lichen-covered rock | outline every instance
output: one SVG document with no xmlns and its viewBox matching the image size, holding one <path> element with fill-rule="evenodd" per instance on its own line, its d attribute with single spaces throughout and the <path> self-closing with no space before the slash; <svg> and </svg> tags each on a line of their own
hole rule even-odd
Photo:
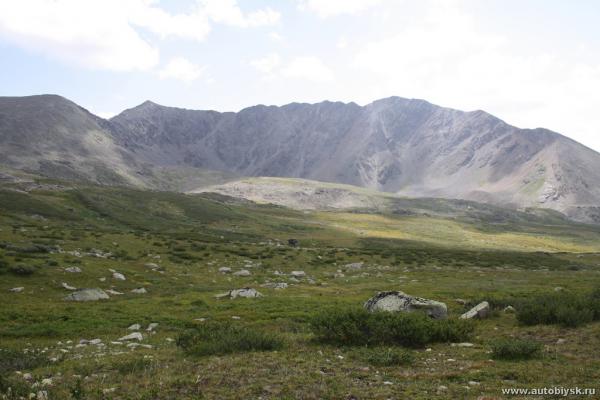
<svg viewBox="0 0 600 400">
<path fill-rule="evenodd" d="M 268 282 L 270 283 L 265 283 L 261 285 L 262 287 L 274 289 L 284 289 L 288 287 L 288 284 L 284 282 Z"/>
<path fill-rule="evenodd" d="M 489 313 L 490 309 L 489 303 L 487 301 L 483 301 L 474 307 L 472 309 L 461 315 L 460 319 L 474 319 L 472 318 L 482 319 L 487 317 Z"/>
<path fill-rule="evenodd" d="M 399 291 L 389 291 L 385 292 L 380 292 L 365 303 L 364 306 L 370 312 L 382 311 L 395 312 L 421 312 L 435 319 L 443 319 L 447 318 L 447 307 L 445 303 L 418 297 L 411 296 Z"/>
<path fill-rule="evenodd" d="M 109 299 L 109 296 L 102 290 L 98 288 L 87 288 L 85 289 L 80 289 L 73 292 L 66 296 L 64 299 L 68 301 L 77 301 L 81 302 L 86 301 L 96 301 L 105 299 Z"/>
</svg>

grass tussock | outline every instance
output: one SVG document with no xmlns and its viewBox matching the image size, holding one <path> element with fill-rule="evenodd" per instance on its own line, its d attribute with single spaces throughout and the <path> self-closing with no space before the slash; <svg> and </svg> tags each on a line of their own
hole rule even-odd
<svg viewBox="0 0 600 400">
<path fill-rule="evenodd" d="M 492 343 L 492 356 L 497 359 L 508 360 L 526 360 L 540 356 L 542 352 L 542 343 L 528 339 L 516 339 L 512 338 L 510 339 L 502 339 Z"/>
<path fill-rule="evenodd" d="M 271 351 L 283 348 L 283 340 L 276 335 L 270 333 L 264 332 L 248 327 L 235 325 L 230 323 L 221 323 L 215 322 L 202 324 L 196 328 L 182 333 L 177 339 L 177 345 L 187 353 L 191 355 L 201 356 L 218 355 L 256 351 Z"/>
<path fill-rule="evenodd" d="M 380 345 L 400 345 L 408 347 L 420 347 L 429 343 L 440 342 L 452 342 L 463 341 L 469 338 L 473 332 L 474 326 L 471 321 L 450 319 L 446 320 L 434 320 L 420 313 L 393 313 L 383 312 L 371 313 L 361 308 L 343 310 L 331 309 L 320 312 L 313 316 L 310 322 L 311 328 L 318 342 L 342 345 L 375 346 Z"/>
<path fill-rule="evenodd" d="M 600 289 L 597 289 L 590 293 L 582 293 L 560 292 L 541 295 L 521 302 L 518 306 L 517 318 L 519 322 L 525 325 L 556 324 L 568 327 L 577 327 L 591 322 L 600 320 Z"/>
</svg>

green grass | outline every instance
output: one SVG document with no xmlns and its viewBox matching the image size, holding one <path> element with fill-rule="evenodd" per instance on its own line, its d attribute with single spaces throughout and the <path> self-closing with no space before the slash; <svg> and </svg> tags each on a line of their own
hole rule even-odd
<svg viewBox="0 0 600 400">
<path fill-rule="evenodd" d="M 435 398 L 438 385 L 449 387 L 443 398 L 499 397 L 508 380 L 527 387 L 555 385 L 585 387 L 600 380 L 600 323 L 593 321 L 567 329 L 561 323 L 527 325 L 516 318 L 528 309 L 520 306 L 563 286 L 564 292 L 588 296 L 599 283 L 600 254 L 584 251 L 600 241 L 596 228 L 563 222 L 551 216 L 542 220 L 482 207 L 452 219 L 388 213 L 378 216 L 355 213 L 304 213 L 267 205 L 254 205 L 215 195 L 194 196 L 82 185 L 73 190 L 19 192 L 0 189 L 0 328 L 0 347 L 14 355 L 3 359 L 4 371 L 0 375 L 0 395 L 10 389 L 16 397 L 39 391 L 32 384 L 52 376 L 54 384 L 45 388 L 50 398 L 123 399 L 270 398 L 410 398 L 419 400 Z M 397 290 L 447 303 L 450 321 L 440 322 L 413 316 L 372 316 L 356 310 L 377 291 Z M 519 363 L 491 362 L 490 344 L 508 337 L 524 337 L 545 345 L 544 356 L 521 359 Z M 103 302 L 75 303 L 62 300 L 69 292 L 61 286 L 62 281 L 78 288 L 94 287 L 122 292 Z M 488 300 L 494 309 L 489 319 L 469 322 L 457 321 L 459 315 L 481 300 Z M 113 344 L 134 323 L 142 324 L 145 348 Z M 265 295 L 258 299 L 215 299 L 216 294 L 249 285 Z M 428 209 L 441 213 L 469 204 L 423 200 Z M 218 272 L 221 266 L 250 270 L 252 275 L 244 278 Z M 101 339 L 106 346 L 76 346 L 81 339 Z M 288 289 L 277 290 L 260 286 L 268 282 L 288 282 Z M 21 275 L 8 272 L 21 265 L 35 269 L 32 275 Z M 287 274 L 295 270 L 304 270 L 308 277 L 295 283 Z M 126 281 L 113 280 L 110 268 L 126 275 Z M 345 264 L 364 262 L 361 270 L 345 270 Z M 160 323 L 154 335 L 143 329 L 152 322 Z M 297 249 L 286 245 L 290 237 L 301 241 Z M 33 380 L 27 382 L 16 371 L 33 374 Z M 507 304 L 516 307 L 516 314 L 501 311 Z M 65 272 L 69 266 L 80 266 L 82 273 Z M 131 289 L 146 287 L 147 294 L 133 294 Z M 472 347 L 451 346 L 468 339 Z M 161 266 L 155 271 L 145 266 L 150 262 Z M 176 345 L 188 337 L 187 349 Z M 481 384 L 464 389 L 473 379 Z M 25 287 L 19 294 L 8 289 Z M 97 258 L 94 248 L 106 255 Z M 466 306 L 454 301 L 465 298 Z M 361 224 L 370 228 L 361 233 Z M 456 230 L 455 240 L 448 232 Z"/>
</svg>

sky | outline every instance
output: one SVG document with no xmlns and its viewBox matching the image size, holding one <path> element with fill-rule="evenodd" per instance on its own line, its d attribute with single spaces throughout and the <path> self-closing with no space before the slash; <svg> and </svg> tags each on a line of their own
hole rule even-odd
<svg viewBox="0 0 600 400">
<path fill-rule="evenodd" d="M 482 109 L 520 128 L 544 127 L 562 133 L 600 152 L 600 1 L 589 0 L 171 0 L 0 0 L 0 96 L 18 96 L 52 93 L 67 97 L 101 117 L 109 117 L 148 100 L 168 106 L 233 112 L 255 104 L 279 105 L 295 102 L 345 101 L 364 105 L 380 98 L 395 96 L 424 99 L 435 104 L 468 111 Z"/>
</svg>

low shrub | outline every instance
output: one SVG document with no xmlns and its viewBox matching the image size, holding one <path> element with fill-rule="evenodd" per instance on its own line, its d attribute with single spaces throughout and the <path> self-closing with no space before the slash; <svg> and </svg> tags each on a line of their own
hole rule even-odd
<svg viewBox="0 0 600 400">
<path fill-rule="evenodd" d="M 510 360 L 524 360 L 533 358 L 541 355 L 542 349 L 542 344 L 536 341 L 528 339 L 502 339 L 492 343 L 492 356 L 497 359 Z"/>
<path fill-rule="evenodd" d="M 345 310 L 333 309 L 326 310 L 316 314 L 310 319 L 310 327 L 319 342 L 345 345 L 400 345 L 410 347 L 419 347 L 429 343 L 438 342 L 449 342 L 464 341 L 472 334 L 474 327 L 471 321 L 451 319 L 445 320 L 434 320 L 423 314 L 417 313 L 399 313 L 381 312 L 371 313 L 361 308 L 354 308 Z"/>
<path fill-rule="evenodd" d="M 24 265 L 18 264 L 20 265 L 14 265 L 9 267 L 7 270 L 13 274 L 21 276 L 28 276 L 33 274 L 36 272 L 36 268 L 32 266 Z"/>
<path fill-rule="evenodd" d="M 353 355 L 354 358 L 378 367 L 409 365 L 413 363 L 414 357 L 412 353 L 404 349 L 385 347 L 376 347 L 372 348 L 362 348 L 356 351 Z"/>
<path fill-rule="evenodd" d="M 600 290 L 596 289 L 594 292 L 584 294 L 567 292 L 562 292 L 540 295 L 530 299 L 521 301 L 517 307 L 517 318 L 519 322 L 525 325 L 550 324 L 558 324 L 567 327 L 577 327 L 595 321 L 600 320 Z"/>
<path fill-rule="evenodd" d="M 268 351 L 277 350 L 283 347 L 283 340 L 276 335 L 256 330 L 249 327 L 239 326 L 228 323 L 212 322 L 200 325 L 196 328 L 187 331 L 181 334 L 177 339 L 177 345 L 185 352 L 192 355 L 202 356 L 255 351 Z"/>
</svg>

